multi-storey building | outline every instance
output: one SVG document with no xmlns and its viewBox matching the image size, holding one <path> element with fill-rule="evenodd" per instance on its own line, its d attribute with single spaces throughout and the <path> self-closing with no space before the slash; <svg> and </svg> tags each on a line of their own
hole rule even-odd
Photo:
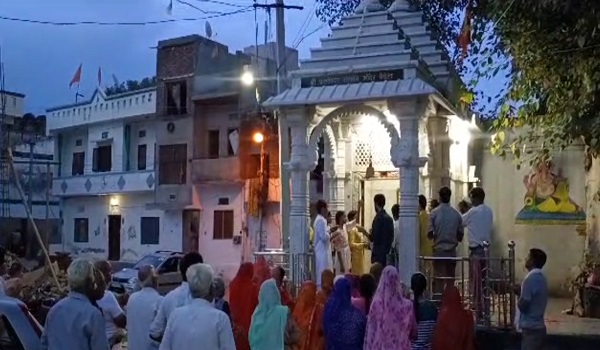
<svg viewBox="0 0 600 350">
<path fill-rule="evenodd" d="M 155 206 L 163 210 L 183 210 L 184 249 L 198 249 L 207 261 L 227 275 L 233 275 L 243 259 L 251 260 L 251 252 L 260 247 L 281 247 L 281 231 L 279 216 L 279 172 L 277 128 L 265 118 L 261 118 L 256 95 L 263 99 L 275 92 L 275 80 L 261 80 L 254 86 L 243 86 L 240 81 L 243 70 L 254 61 L 251 55 L 240 52 L 230 53 L 227 46 L 197 35 L 159 41 L 157 63 L 157 134 L 158 173 Z M 267 57 L 263 59 L 264 76 L 275 76 L 276 64 Z M 261 145 L 251 140 L 254 132 L 263 132 L 264 140 Z M 262 164 L 264 177 L 259 176 Z"/>
<path fill-rule="evenodd" d="M 50 188 L 55 167 L 53 157 L 53 140 L 46 136 L 46 116 L 35 116 L 29 113 L 24 113 L 25 107 L 25 95 L 7 91 L 0 91 L 0 109 L 2 136 L 1 148 L 11 148 L 13 156 L 14 174 L 6 157 L 0 158 L 1 167 L 0 174 L 0 234 L 2 244 L 15 252 L 31 257 L 36 256 L 39 245 L 28 217 L 28 213 L 34 221 L 43 239 L 51 242 L 59 240 L 58 230 L 59 212 L 58 201 L 52 196 Z M 18 242 L 10 233 L 20 232 Z M 18 189 L 17 183 L 21 186 L 22 194 Z M 8 155 L 3 150 L 2 155 Z"/>
<path fill-rule="evenodd" d="M 47 127 L 49 134 L 54 137 L 56 159 L 61 163 L 53 182 L 53 193 L 61 199 L 62 243 L 51 245 L 51 251 L 65 251 L 75 254 L 90 254 L 114 260 L 136 260 L 146 253 L 160 249 L 182 250 L 181 212 L 165 210 L 153 207 L 156 183 L 155 164 L 157 129 L 165 126 L 155 122 L 155 117 L 157 93 L 155 87 L 108 95 L 103 90 L 97 90 L 88 101 L 49 109 Z"/>
</svg>

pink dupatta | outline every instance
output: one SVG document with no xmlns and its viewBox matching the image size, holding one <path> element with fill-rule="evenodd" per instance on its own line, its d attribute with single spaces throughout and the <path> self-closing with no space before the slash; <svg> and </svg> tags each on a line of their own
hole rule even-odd
<svg viewBox="0 0 600 350">
<path fill-rule="evenodd" d="M 366 333 L 364 345 L 364 350 L 410 350 L 411 346 L 410 339 L 416 337 L 417 331 L 417 327 L 412 302 L 403 296 L 403 287 L 400 281 L 398 270 L 392 266 L 387 266 L 384 270 L 377 290 L 373 298 L 367 320 Z"/>
</svg>

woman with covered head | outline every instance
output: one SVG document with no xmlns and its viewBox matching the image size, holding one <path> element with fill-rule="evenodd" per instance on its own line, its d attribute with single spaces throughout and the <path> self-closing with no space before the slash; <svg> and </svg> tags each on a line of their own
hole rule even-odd
<svg viewBox="0 0 600 350">
<path fill-rule="evenodd" d="M 222 311 L 229 317 L 231 317 L 230 312 L 230 307 L 228 301 L 224 300 L 226 289 L 225 282 L 221 276 L 216 276 L 213 281 L 213 290 L 214 302 L 215 308 Z"/>
<path fill-rule="evenodd" d="M 387 266 L 383 271 L 379 285 L 373 299 L 368 316 L 364 348 L 366 350 L 411 350 L 411 339 L 416 339 L 417 333 L 417 327 L 412 302 L 404 297 L 403 285 L 400 280 L 398 270 L 392 266 Z"/>
<path fill-rule="evenodd" d="M 303 284 L 299 293 L 293 313 L 294 318 L 298 326 L 300 333 L 300 342 L 298 350 L 310 350 L 315 349 L 316 342 L 318 338 L 318 332 L 321 331 L 321 324 L 316 324 L 317 296 L 317 287 L 315 282 L 311 281 L 306 281 Z"/>
<path fill-rule="evenodd" d="M 230 314 L 233 323 L 236 346 L 238 350 L 249 350 L 250 346 L 248 340 L 248 336 L 253 312 L 258 304 L 258 286 L 253 282 L 254 272 L 254 267 L 252 263 L 246 262 L 241 265 L 236 275 L 229 285 L 229 292 Z"/>
<path fill-rule="evenodd" d="M 281 298 L 279 290 L 274 280 L 270 279 L 262 283 L 259 293 L 259 303 L 253 314 L 249 335 L 250 348 L 253 350 L 283 350 L 292 349 L 298 345 L 300 335 L 297 327 L 295 323 L 288 307 L 281 304 Z"/>
<path fill-rule="evenodd" d="M 49 350 L 77 349 L 86 350 L 105 350 L 109 348 L 104 319 L 100 310 L 92 305 L 91 300 L 95 291 L 99 289 L 94 274 L 95 269 L 92 262 L 82 259 L 77 259 L 71 263 L 67 271 L 70 292 L 68 296 L 61 300 L 50 309 L 41 339 L 41 348 Z"/>
<path fill-rule="evenodd" d="M 346 278 L 342 278 L 336 282 L 334 290 L 325 307 L 323 319 L 323 327 L 327 349 L 344 350 L 362 350 L 363 346 L 366 322 L 366 317 L 357 309 L 351 304 L 351 286 L 350 281 Z"/>
<path fill-rule="evenodd" d="M 326 304 L 334 289 L 334 282 L 335 276 L 333 271 L 326 269 L 321 274 L 321 289 L 317 291 L 316 300 L 316 304 L 314 317 L 314 321 L 316 334 L 313 341 L 315 345 L 314 349 L 325 349 L 325 340 L 323 330 L 323 312 Z"/>
<path fill-rule="evenodd" d="M 445 289 L 442 296 L 442 300 L 437 321 L 433 335 L 432 350 L 452 350 L 456 349 L 467 350 L 474 350 L 474 341 L 475 329 L 473 313 L 465 309 L 460 293 L 456 286 L 452 285 L 448 285 Z"/>
</svg>

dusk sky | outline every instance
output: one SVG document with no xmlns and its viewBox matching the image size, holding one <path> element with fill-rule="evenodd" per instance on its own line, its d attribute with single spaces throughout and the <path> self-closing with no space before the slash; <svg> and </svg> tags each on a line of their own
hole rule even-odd
<svg viewBox="0 0 600 350">
<path fill-rule="evenodd" d="M 193 8 L 174 0 L 172 14 L 168 13 L 169 0 L 54 0 L 50 1 L 28 0 L 2 0 L 0 6 L 0 29 L 0 40 L 6 75 L 6 89 L 26 94 L 27 112 L 41 113 L 47 108 L 74 102 L 75 88 L 70 91 L 68 85 L 80 63 L 84 65 L 80 92 L 87 96 L 97 87 L 97 68 L 102 67 L 104 84 L 112 85 L 112 73 L 121 81 L 155 75 L 156 53 L 155 46 L 159 40 L 192 34 L 204 35 L 206 19 L 201 18 L 221 13 L 244 10 L 245 6 L 249 7 L 248 11 L 217 18 L 208 19 L 213 31 L 212 39 L 228 45 L 231 52 L 255 44 L 255 14 L 252 8 L 253 0 L 222 0 L 223 4 L 216 4 L 217 0 L 185 0 L 201 10 Z M 286 10 L 286 41 L 288 46 L 294 46 L 301 37 L 308 36 L 297 46 L 301 58 L 308 57 L 310 47 L 319 47 L 319 38 L 327 35 L 329 30 L 314 16 L 314 0 L 286 0 L 287 4 L 304 6 L 305 10 Z M 149 25 L 63 25 L 30 23 L 30 21 L 63 22 L 146 22 L 175 20 L 169 23 Z M 258 11 L 259 43 L 264 43 L 265 11 Z M 273 12 L 272 25 L 272 40 L 275 34 L 275 17 Z M 184 19 L 200 19 L 195 21 Z"/>
</svg>

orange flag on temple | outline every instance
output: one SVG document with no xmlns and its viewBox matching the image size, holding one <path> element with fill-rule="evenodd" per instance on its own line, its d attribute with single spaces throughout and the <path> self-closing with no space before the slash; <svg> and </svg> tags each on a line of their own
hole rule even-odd
<svg viewBox="0 0 600 350">
<path fill-rule="evenodd" d="M 81 63 L 69 84 L 69 88 L 70 88 L 75 84 L 79 84 L 81 80 L 82 69 L 82 65 Z"/>
<path fill-rule="evenodd" d="M 466 57 L 468 53 L 468 49 L 471 42 L 473 12 L 472 8 L 473 2 L 472 0 L 467 4 L 465 11 L 465 15 L 460 35 L 458 39 L 458 45 L 461 51 L 461 54 L 459 58 L 459 64 Z"/>
</svg>

